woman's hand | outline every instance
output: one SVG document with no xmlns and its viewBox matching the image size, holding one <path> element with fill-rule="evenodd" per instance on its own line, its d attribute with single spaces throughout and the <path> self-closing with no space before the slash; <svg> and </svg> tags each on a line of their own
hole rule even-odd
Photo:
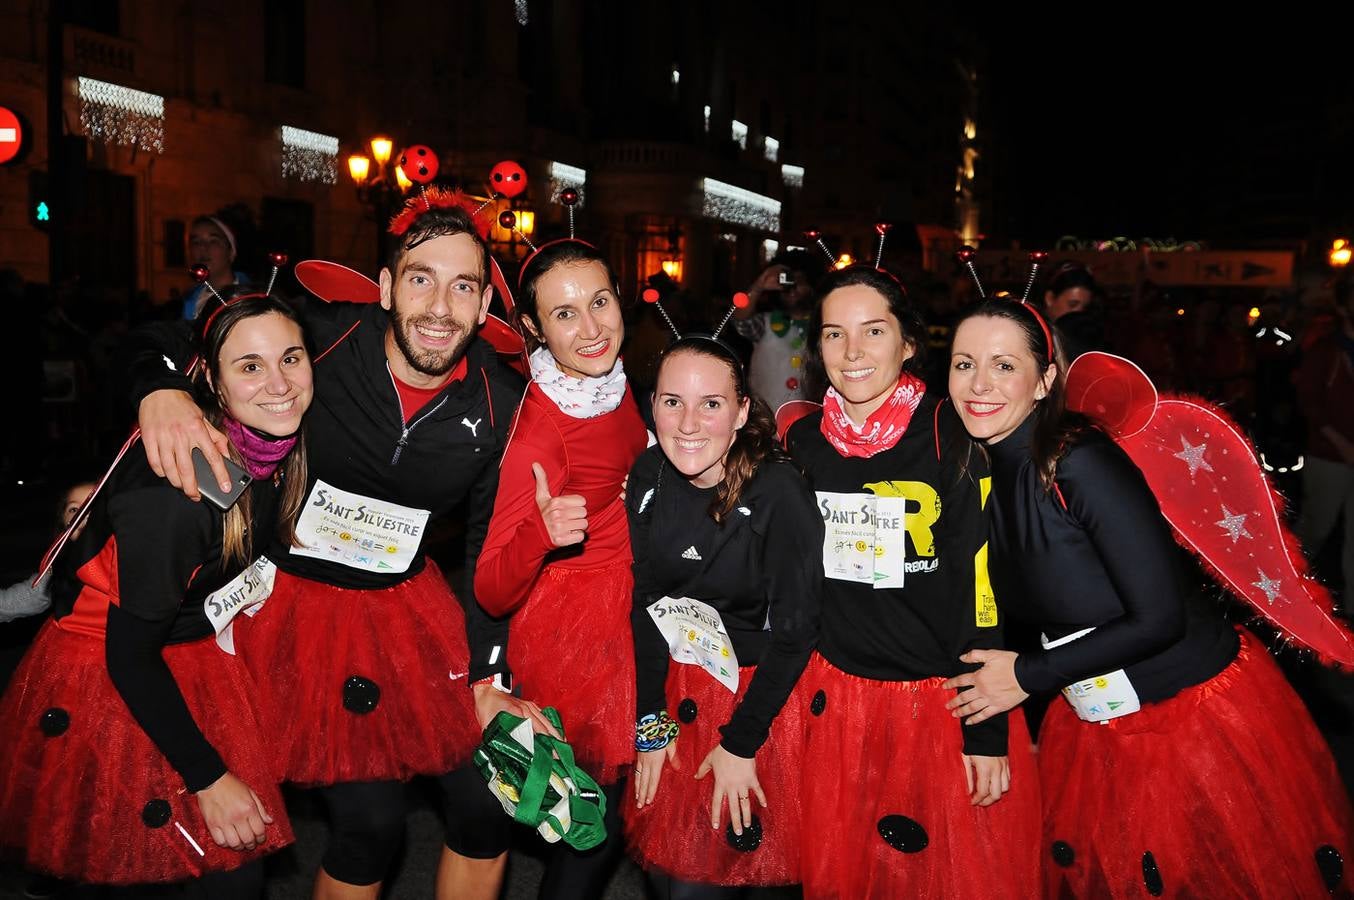
<svg viewBox="0 0 1354 900">
<path fill-rule="evenodd" d="M 699 781 L 707 773 L 714 771 L 714 788 L 711 805 L 711 823 L 713 829 L 719 830 L 723 807 L 727 801 L 734 834 L 741 836 L 744 828 L 752 823 L 751 794 L 755 793 L 759 804 L 764 809 L 767 805 L 766 799 L 757 777 L 755 759 L 745 758 L 733 755 L 717 744 L 704 759 L 694 777 Z"/>
<path fill-rule="evenodd" d="M 1018 654 L 1012 651 L 979 649 L 970 651 L 959 658 L 962 662 L 983 664 L 980 669 L 948 679 L 942 686 L 947 689 L 958 689 L 960 693 L 946 704 L 953 716 L 964 719 L 966 725 L 973 725 L 1014 708 L 1029 696 L 1020 686 L 1015 676 L 1014 667 Z"/>
<path fill-rule="evenodd" d="M 195 793 L 199 806 L 213 840 L 217 845 L 239 851 L 249 851 L 265 842 L 265 824 L 273 824 L 273 818 L 265 811 L 259 798 L 246 784 L 228 771 L 210 786 Z"/>
<path fill-rule="evenodd" d="M 996 757 L 962 755 L 968 791 L 973 805 L 990 806 L 999 800 L 1010 788 L 1010 771 L 1008 757 L 1004 756 Z"/>
<path fill-rule="evenodd" d="M 558 548 L 580 543 L 585 539 L 588 524 L 585 498 L 580 495 L 551 496 L 546 474 L 539 463 L 532 462 L 532 471 L 536 481 L 536 501 L 551 541 Z"/>
<path fill-rule="evenodd" d="M 657 750 L 645 752 L 641 750 L 637 752 L 633 775 L 635 790 L 636 808 L 642 808 L 651 803 L 656 795 L 666 761 L 676 771 L 681 771 L 676 752 L 677 738 L 673 738 L 668 744 Z"/>
</svg>

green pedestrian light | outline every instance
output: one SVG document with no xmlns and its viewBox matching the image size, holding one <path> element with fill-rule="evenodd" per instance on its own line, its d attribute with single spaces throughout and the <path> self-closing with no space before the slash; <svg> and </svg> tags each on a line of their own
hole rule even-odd
<svg viewBox="0 0 1354 900">
<path fill-rule="evenodd" d="M 36 207 L 36 220 L 40 222 L 46 222 L 50 221 L 50 211 L 46 202 L 39 202 Z"/>
</svg>

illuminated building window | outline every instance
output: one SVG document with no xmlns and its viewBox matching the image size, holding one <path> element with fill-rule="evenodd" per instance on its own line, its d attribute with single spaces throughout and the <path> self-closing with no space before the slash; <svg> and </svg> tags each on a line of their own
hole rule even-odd
<svg viewBox="0 0 1354 900">
<path fill-rule="evenodd" d="M 709 218 L 770 232 L 778 232 L 780 228 L 781 203 L 775 199 L 729 184 L 710 178 L 703 178 L 701 184 L 703 195 L 703 214 Z"/>
<path fill-rule="evenodd" d="M 165 104 L 162 96 L 86 77 L 78 77 L 78 93 L 81 101 L 80 116 L 83 129 L 87 138 L 109 144 L 133 146 L 145 150 L 160 153 L 164 152 L 164 126 Z"/>
<path fill-rule="evenodd" d="M 738 143 L 741 149 L 746 150 L 747 146 L 748 126 L 735 119 L 731 121 L 731 137 L 734 142 Z"/>
<path fill-rule="evenodd" d="M 284 124 L 281 128 L 282 154 L 282 173 L 284 178 L 293 178 L 305 182 L 320 182 L 333 185 L 337 180 L 337 157 L 339 142 L 337 137 L 290 126 Z"/>
</svg>

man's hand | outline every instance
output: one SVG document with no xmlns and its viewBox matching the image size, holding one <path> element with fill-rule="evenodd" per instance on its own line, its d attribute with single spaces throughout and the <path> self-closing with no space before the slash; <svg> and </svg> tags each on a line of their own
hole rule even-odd
<svg viewBox="0 0 1354 900">
<path fill-rule="evenodd" d="M 506 711 L 517 717 L 531 720 L 535 733 L 544 733 L 562 741 L 563 737 L 543 714 L 538 706 L 533 702 L 519 698 L 500 690 L 491 683 L 486 681 L 477 683 L 472 686 L 477 717 L 481 730 L 486 729 L 499 712 Z"/>
<path fill-rule="evenodd" d="M 187 392 L 174 389 L 163 389 L 152 392 L 141 401 L 138 413 L 138 422 L 147 459 L 153 471 L 195 501 L 201 500 L 192 458 L 192 448 L 198 448 L 208 463 L 222 491 L 228 493 L 232 486 L 232 480 L 222 460 L 229 447 L 228 438 L 208 423 L 200 409 Z"/>
</svg>

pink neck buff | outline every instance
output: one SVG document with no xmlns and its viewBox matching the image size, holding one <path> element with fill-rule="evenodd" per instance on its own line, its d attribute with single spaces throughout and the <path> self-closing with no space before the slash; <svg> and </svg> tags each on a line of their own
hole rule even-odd
<svg viewBox="0 0 1354 900">
<path fill-rule="evenodd" d="M 903 372 L 893 392 L 877 410 L 869 416 L 863 426 L 857 426 L 845 413 L 842 398 L 832 387 L 828 389 L 824 398 L 821 433 L 843 457 L 868 458 L 895 446 L 903 435 L 925 392 L 925 382 L 911 374 Z"/>
<path fill-rule="evenodd" d="M 255 479 L 261 479 L 271 477 L 279 462 L 287 456 L 297 442 L 300 433 L 283 438 L 273 439 L 266 438 L 227 415 L 222 417 L 222 424 L 230 441 L 239 452 L 251 477 Z"/>
</svg>

